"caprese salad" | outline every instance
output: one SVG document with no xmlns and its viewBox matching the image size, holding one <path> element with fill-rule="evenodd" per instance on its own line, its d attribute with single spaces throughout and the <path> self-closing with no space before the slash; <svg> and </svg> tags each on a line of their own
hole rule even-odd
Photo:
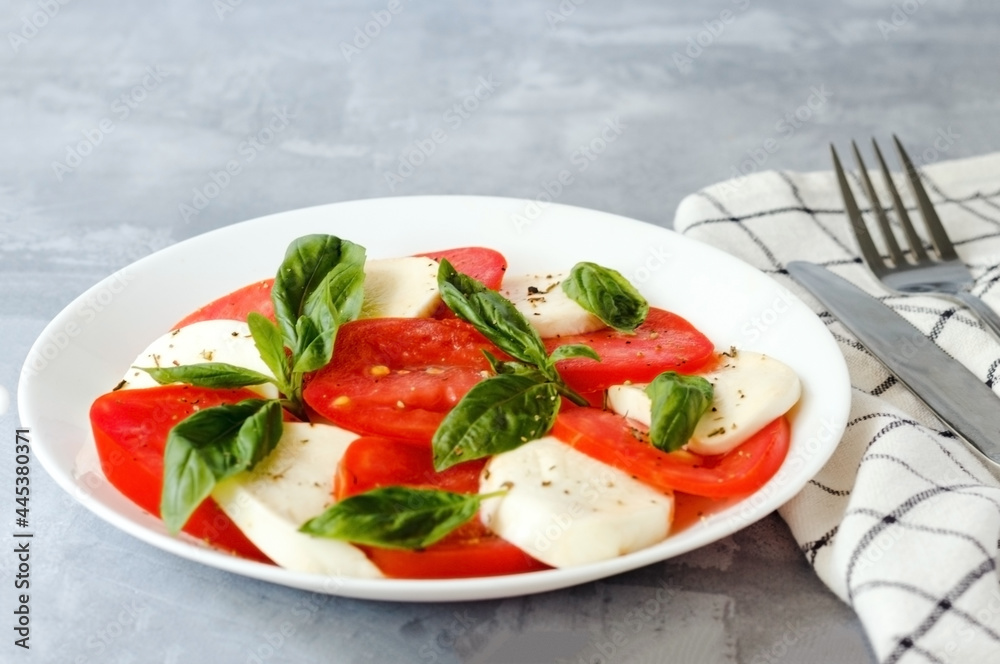
<svg viewBox="0 0 1000 664">
<path fill-rule="evenodd" d="M 564 272 L 509 276 L 504 255 L 476 246 L 382 260 L 369 260 L 363 247 L 330 235 L 309 235 L 293 241 L 275 277 L 248 285 L 193 312 L 143 351 L 113 390 L 95 399 L 90 416 L 102 469 L 112 485 L 144 509 L 161 517 L 171 533 L 183 531 L 231 553 L 298 571 L 358 577 L 439 578 L 509 574 L 592 563 L 636 551 L 668 538 L 679 504 L 744 497 L 761 487 L 779 468 L 790 445 L 786 414 L 800 396 L 799 380 L 792 370 L 771 357 L 745 350 L 717 352 L 713 343 L 679 315 L 651 306 L 620 273 L 585 261 Z"/>
</svg>

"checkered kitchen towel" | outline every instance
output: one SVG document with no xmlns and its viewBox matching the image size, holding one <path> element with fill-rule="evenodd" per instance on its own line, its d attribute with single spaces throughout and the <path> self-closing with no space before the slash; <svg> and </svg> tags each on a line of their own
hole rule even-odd
<svg viewBox="0 0 1000 664">
<path fill-rule="evenodd" d="M 680 233 L 723 249 L 769 274 L 813 307 L 840 345 L 850 371 L 854 399 L 846 433 L 832 459 L 807 487 L 779 511 L 820 578 L 858 613 L 880 662 L 950 662 L 961 663 L 1000 662 L 1000 575 L 997 564 L 1000 529 L 1000 484 L 960 442 L 859 344 L 844 327 L 788 275 L 783 266 L 796 259 L 820 263 L 888 304 L 1000 394 L 1000 346 L 968 311 L 938 297 L 892 295 L 873 278 L 858 257 L 833 172 L 791 173 L 770 171 L 718 184 L 685 198 L 678 209 L 674 226 Z M 926 187 L 959 254 L 976 278 L 975 292 L 1000 311 L 1000 153 L 931 165 L 922 170 Z M 901 192 L 909 191 L 900 175 L 895 183 Z M 880 190 L 881 201 L 892 200 Z"/>
</svg>

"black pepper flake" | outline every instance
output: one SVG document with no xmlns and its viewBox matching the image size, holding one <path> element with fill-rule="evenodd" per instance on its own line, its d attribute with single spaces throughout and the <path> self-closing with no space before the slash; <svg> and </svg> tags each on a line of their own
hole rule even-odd
<svg viewBox="0 0 1000 664">
<path fill-rule="evenodd" d="M 713 437 L 717 435 L 724 434 L 727 430 L 723 427 L 718 427 L 720 428 L 714 430 L 708 434 L 708 437 Z"/>
</svg>

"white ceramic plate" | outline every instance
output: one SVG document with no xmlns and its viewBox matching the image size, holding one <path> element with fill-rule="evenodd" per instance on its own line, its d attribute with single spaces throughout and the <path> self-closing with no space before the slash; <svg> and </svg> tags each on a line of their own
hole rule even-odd
<svg viewBox="0 0 1000 664">
<path fill-rule="evenodd" d="M 406 601 L 448 601 L 482 599 L 541 592 L 587 582 L 661 561 L 713 542 L 760 519 L 788 500 L 821 468 L 834 449 L 846 423 L 850 398 L 849 380 L 842 355 L 821 321 L 779 284 L 731 256 L 656 226 L 593 210 L 486 197 L 415 197 L 356 201 L 292 211 L 233 225 L 184 241 L 145 258 L 91 288 L 52 320 L 31 350 L 19 385 L 20 420 L 32 429 L 34 449 L 43 466 L 66 491 L 100 517 L 143 541 L 194 561 L 247 576 L 314 591 L 369 599 Z M 792 366 L 803 381 L 803 397 L 794 412 L 791 450 L 780 472 L 765 487 L 745 500 L 726 506 L 657 545 L 623 557 L 579 567 L 508 576 L 454 580 L 337 579 L 295 572 L 218 553 L 189 538 L 168 536 L 160 522 L 115 491 L 98 472 L 76 465 L 94 447 L 87 414 L 92 400 L 115 385 L 131 361 L 152 340 L 193 309 L 245 284 L 273 275 L 289 242 L 303 233 L 332 233 L 366 246 L 370 257 L 388 257 L 476 244 L 495 248 L 507 255 L 512 273 L 568 268 L 581 259 L 614 267 L 632 280 L 653 304 L 684 315 L 723 349 L 730 346 L 767 353 Z"/>
</svg>

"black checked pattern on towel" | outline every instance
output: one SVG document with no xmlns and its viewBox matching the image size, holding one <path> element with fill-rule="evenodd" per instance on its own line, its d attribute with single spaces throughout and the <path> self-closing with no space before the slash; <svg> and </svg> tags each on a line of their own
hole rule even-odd
<svg viewBox="0 0 1000 664">
<path fill-rule="evenodd" d="M 851 279 L 915 324 L 928 338 L 965 363 L 993 388 L 1000 368 L 1000 352 L 970 313 L 941 298 L 899 296 L 887 292 L 869 275 L 857 255 L 832 173 L 822 176 L 769 172 L 708 188 L 685 199 L 677 211 L 676 230 L 732 253 L 770 274 L 813 306 L 845 353 L 854 386 L 854 406 L 844 439 L 830 464 L 781 510 L 809 563 L 833 590 L 858 611 L 879 660 L 887 663 L 1000 661 L 1000 584 L 997 567 L 1000 526 L 1000 486 L 952 433 L 939 424 L 836 320 L 798 287 L 783 268 L 787 261 L 806 258 Z M 928 169 L 922 177 L 953 241 L 977 279 L 976 293 L 990 298 L 1000 278 L 1000 158 L 991 161 L 993 177 L 977 189 L 949 182 L 947 163 Z M 997 514 L 995 529 L 981 528 L 943 512 L 960 508 Z M 782 241 L 780 229 L 794 226 L 799 243 L 812 241 L 824 247 L 823 256 L 802 256 L 801 248 Z M 928 573 L 904 559 L 916 557 L 936 560 L 947 567 Z"/>
</svg>

